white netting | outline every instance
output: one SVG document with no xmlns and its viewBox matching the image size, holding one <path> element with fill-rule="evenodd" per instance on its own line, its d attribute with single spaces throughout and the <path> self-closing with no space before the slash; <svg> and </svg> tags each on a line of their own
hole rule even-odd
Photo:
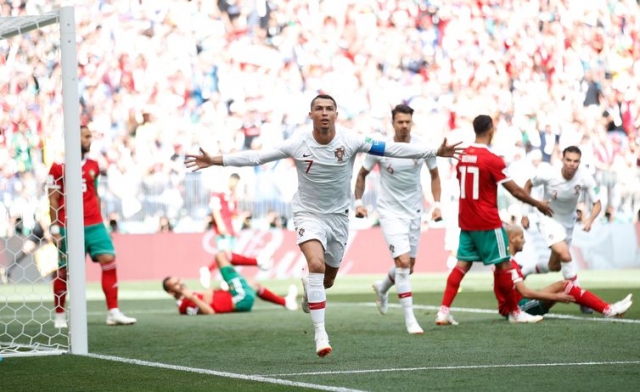
<svg viewBox="0 0 640 392">
<path fill-rule="evenodd" d="M 0 176 L 0 355 L 34 355 L 66 352 L 69 348 L 69 329 L 56 329 L 53 324 L 53 295 L 51 279 L 57 265 L 57 248 L 51 243 L 48 231 L 49 222 L 48 197 L 44 185 L 49 167 L 63 143 L 62 83 L 60 61 L 60 31 L 57 12 L 38 16 L 0 18 L 0 107 L 0 164 L 2 172 Z"/>
</svg>

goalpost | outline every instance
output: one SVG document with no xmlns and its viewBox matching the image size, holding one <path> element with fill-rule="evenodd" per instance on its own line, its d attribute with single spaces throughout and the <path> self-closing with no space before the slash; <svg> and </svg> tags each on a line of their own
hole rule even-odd
<svg viewBox="0 0 640 392">
<path fill-rule="evenodd" d="M 53 48 L 58 55 L 61 76 L 62 104 L 63 122 L 60 131 L 64 135 L 65 193 L 66 215 L 69 306 L 69 329 L 55 329 L 53 325 L 53 292 L 50 282 L 11 283 L 0 284 L 0 357 L 50 355 L 66 353 L 88 354 L 88 347 L 83 216 L 78 80 L 75 15 L 73 7 L 64 7 L 41 15 L 0 18 L 0 52 L 3 57 L 0 72 L 8 72 L 11 79 L 12 62 L 17 62 L 16 57 L 29 34 L 40 30 L 49 35 L 48 29 L 57 29 L 59 40 Z M 0 267 L 4 259 L 11 259 L 11 252 L 8 248 L 7 237 L 0 237 Z M 28 107 L 20 107 L 19 98 L 12 99 L 10 90 L 5 97 L 5 105 L 16 104 L 7 110 L 35 110 Z M 34 95 L 38 94 L 38 76 L 34 71 L 31 76 L 36 80 Z M 44 127 L 55 126 L 44 123 Z M 6 210 L 9 221 L 11 217 Z"/>
</svg>

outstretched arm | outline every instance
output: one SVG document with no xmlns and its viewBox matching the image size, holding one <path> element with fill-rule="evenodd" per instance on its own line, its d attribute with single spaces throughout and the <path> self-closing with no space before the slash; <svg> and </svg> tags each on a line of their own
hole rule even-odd
<svg viewBox="0 0 640 392">
<path fill-rule="evenodd" d="M 544 290 L 540 291 L 534 290 L 527 287 L 522 280 L 515 283 L 515 288 L 517 292 L 521 294 L 524 298 L 535 299 L 546 301 L 569 303 L 570 302 L 575 302 L 575 298 L 567 294 L 562 291 L 557 292 L 545 291 Z"/>
<path fill-rule="evenodd" d="M 262 150 L 248 150 L 225 155 L 212 156 L 207 153 L 200 147 L 200 154 L 186 154 L 184 162 L 186 167 L 190 169 L 194 172 L 212 166 L 256 166 L 273 161 L 288 157 L 290 155 L 281 148 Z"/>
<path fill-rule="evenodd" d="M 553 210 L 549 207 L 548 203 L 539 201 L 533 198 L 522 188 L 516 184 L 513 180 L 510 180 L 502 183 L 502 185 L 515 197 L 519 200 L 523 202 L 531 205 L 537 208 L 539 211 L 548 216 L 553 216 Z"/>
<path fill-rule="evenodd" d="M 374 155 L 402 158 L 417 159 L 421 159 L 433 158 L 437 156 L 442 157 L 446 157 L 458 159 L 458 155 L 462 154 L 465 148 L 460 146 L 461 142 L 456 143 L 449 145 L 446 139 L 444 139 L 442 144 L 437 149 L 427 148 L 408 143 L 387 143 L 379 141 L 374 141 L 368 153 Z"/>
<path fill-rule="evenodd" d="M 362 167 L 358 173 L 356 181 L 355 190 L 355 199 L 356 217 L 360 218 L 368 216 L 368 212 L 366 208 L 363 204 L 361 200 L 363 196 L 365 188 L 366 177 L 370 172 L 363 167 Z"/>
</svg>

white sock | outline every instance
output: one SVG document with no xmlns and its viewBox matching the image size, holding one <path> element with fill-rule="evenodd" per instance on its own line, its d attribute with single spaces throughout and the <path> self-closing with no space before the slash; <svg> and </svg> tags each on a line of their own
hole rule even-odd
<svg viewBox="0 0 640 392">
<path fill-rule="evenodd" d="M 396 287 L 398 295 L 399 301 L 403 309 L 405 317 L 405 322 L 415 321 L 415 316 L 413 310 L 412 292 L 410 280 L 409 278 L 410 274 L 410 268 L 395 268 L 395 275 Z"/>
<path fill-rule="evenodd" d="M 326 335 L 325 325 L 326 292 L 324 286 L 324 273 L 309 273 L 307 290 L 310 312 L 315 331 L 316 338 L 322 335 Z"/>
<path fill-rule="evenodd" d="M 563 275 L 564 279 L 573 281 L 574 285 L 579 287 L 579 285 L 577 279 L 577 270 L 576 266 L 574 262 L 562 262 L 561 265 L 561 271 Z"/>
<path fill-rule="evenodd" d="M 389 271 L 387 275 L 385 277 L 381 282 L 381 284 L 379 288 L 380 292 L 383 294 L 387 293 L 390 288 L 395 284 L 396 271 L 396 267 L 392 267 Z"/>
</svg>

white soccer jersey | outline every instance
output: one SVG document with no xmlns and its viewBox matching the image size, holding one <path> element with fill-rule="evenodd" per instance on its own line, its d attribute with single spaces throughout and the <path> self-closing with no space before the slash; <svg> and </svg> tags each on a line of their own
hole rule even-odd
<svg viewBox="0 0 640 392">
<path fill-rule="evenodd" d="M 425 162 L 430 171 L 437 167 L 436 158 L 420 159 L 406 159 L 368 155 L 365 159 L 363 164 L 364 170 L 371 171 L 378 163 L 380 170 L 380 188 L 377 203 L 379 213 L 381 217 L 390 216 L 402 218 L 413 218 L 420 217 L 423 212 L 423 194 L 421 182 L 421 170 Z M 418 145 L 423 144 L 419 138 L 412 136 L 409 144 Z M 392 137 L 387 141 L 392 142 Z"/>
<path fill-rule="evenodd" d="M 576 207 L 582 191 L 586 190 L 592 203 L 599 201 L 597 184 L 593 177 L 584 169 L 579 168 L 571 180 L 567 180 L 562 176 L 561 169 L 547 164 L 542 164 L 537 168 L 535 176 L 531 179 L 533 186 L 537 186 L 542 185 L 544 190 L 544 199 L 550 201 L 550 206 L 554 212 L 553 219 L 560 223 L 567 228 L 573 227 L 575 220 L 575 215 Z"/>
<path fill-rule="evenodd" d="M 438 149 L 431 149 L 407 143 L 386 143 L 356 134 L 345 129 L 337 129 L 335 136 L 329 144 L 323 145 L 316 142 L 311 131 L 303 132 L 289 139 L 272 149 L 257 151 L 244 151 L 223 156 L 224 166 L 253 166 L 288 157 L 295 159 L 298 178 L 298 189 L 292 200 L 292 212 L 309 212 L 321 214 L 348 213 L 351 197 L 351 180 L 356 153 L 363 152 L 371 154 L 418 159 L 435 158 Z"/>
</svg>

